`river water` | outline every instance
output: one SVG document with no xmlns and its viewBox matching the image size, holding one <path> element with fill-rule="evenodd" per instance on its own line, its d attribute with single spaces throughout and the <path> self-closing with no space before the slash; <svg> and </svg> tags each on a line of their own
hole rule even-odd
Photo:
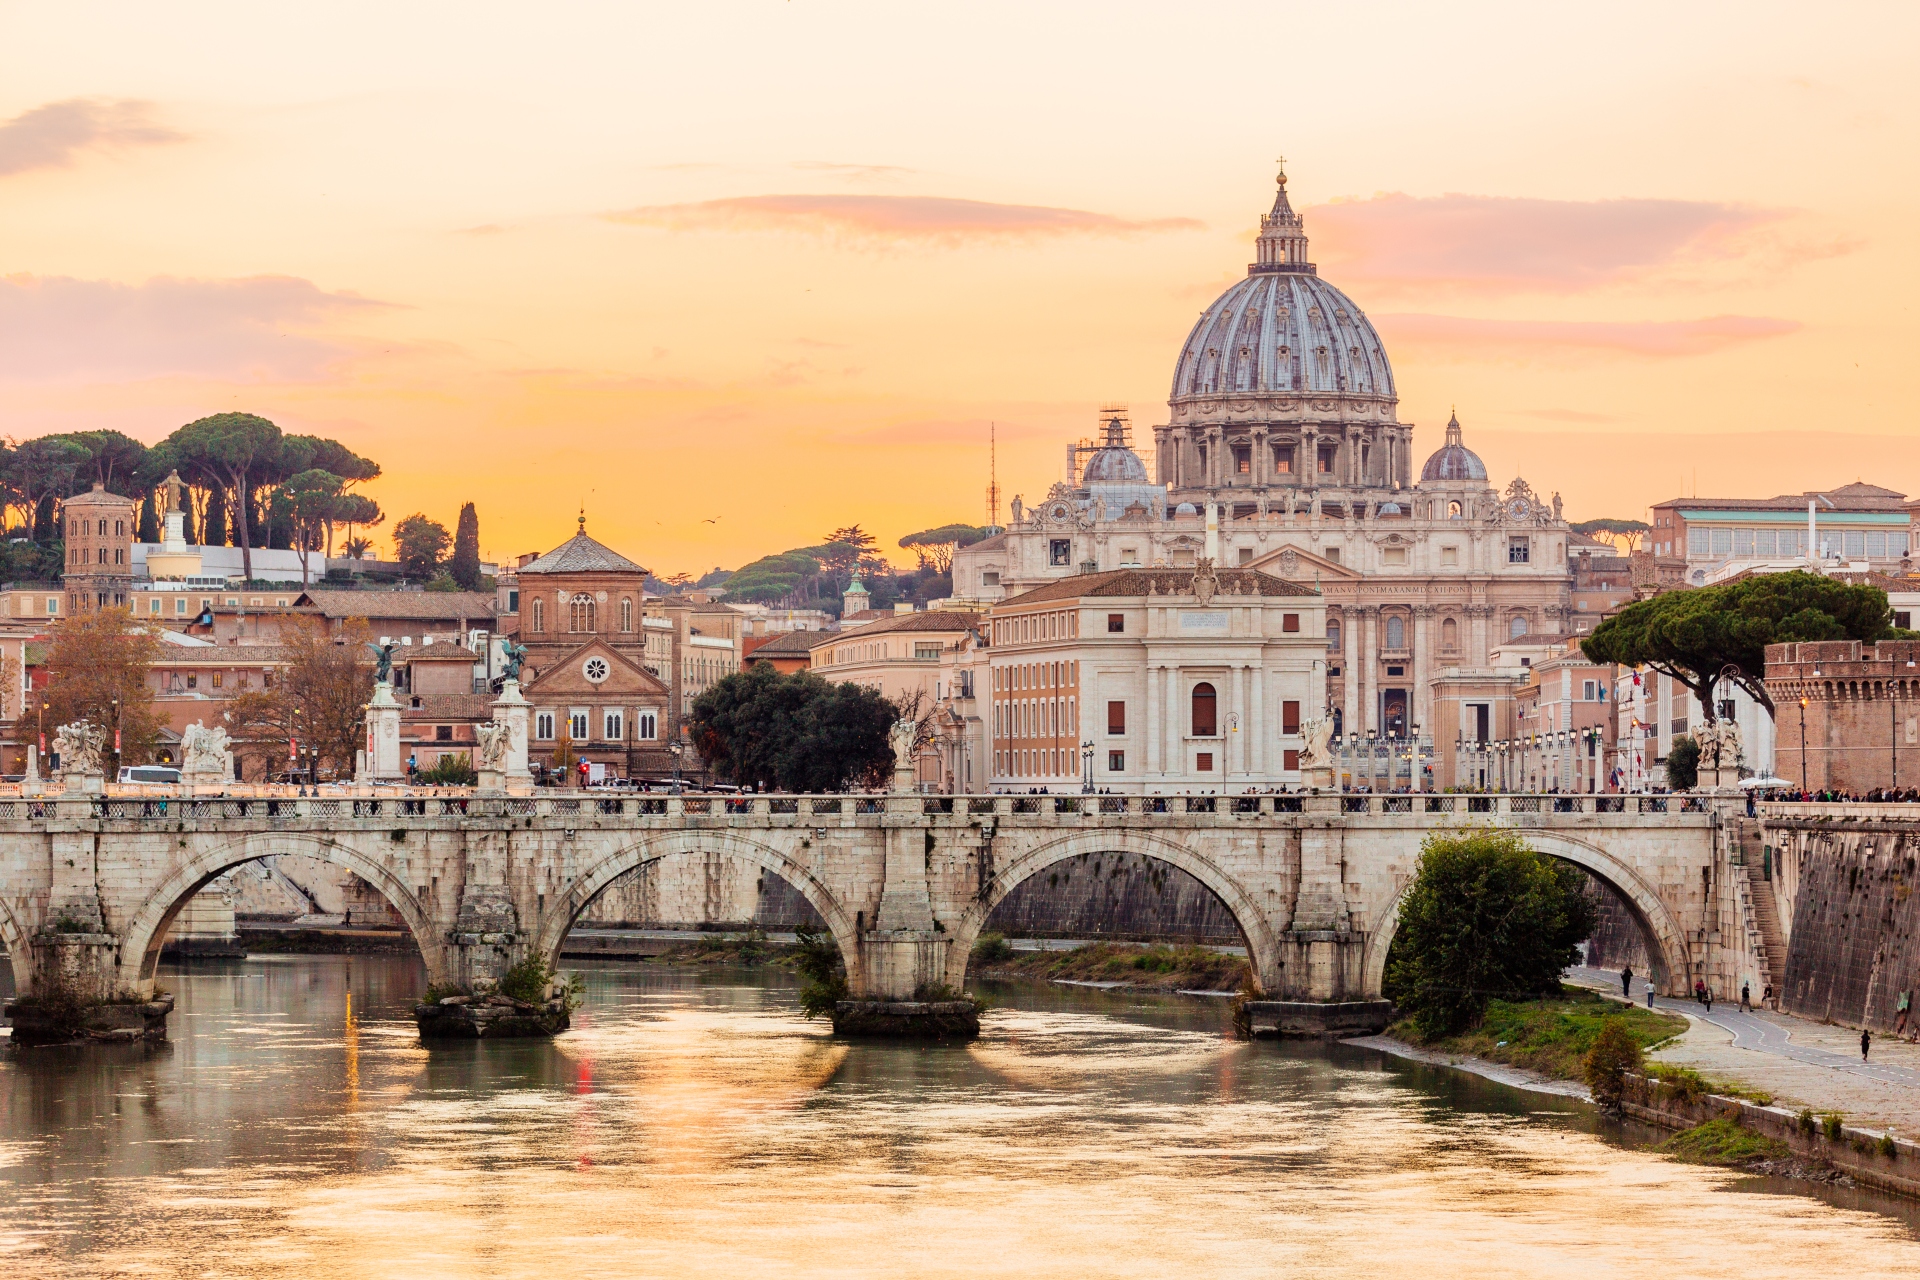
<svg viewBox="0 0 1920 1280">
<path fill-rule="evenodd" d="M 421 1047 L 406 1011 L 423 980 L 417 961 L 382 957 L 295 957 L 201 964 L 162 977 L 179 998 L 169 1047 L 0 1053 L 0 1269 L 13 1276 L 486 1277 L 1207 1276 L 1871 1277 L 1920 1275 L 1920 1215 L 1896 1202 L 1675 1164 L 1638 1148 L 1650 1135 L 1604 1128 L 1581 1106 L 1356 1049 L 1229 1041 L 1219 1004 L 1056 989 L 999 993 L 978 1043 L 945 1049 L 842 1044 L 798 1015 L 790 984 L 762 971 L 592 968 L 575 1030 L 556 1041 Z"/>
</svg>

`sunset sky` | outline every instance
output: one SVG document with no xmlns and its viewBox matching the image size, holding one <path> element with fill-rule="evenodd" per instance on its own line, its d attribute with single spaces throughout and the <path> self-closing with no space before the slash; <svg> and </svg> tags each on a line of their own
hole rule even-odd
<svg viewBox="0 0 1920 1280">
<path fill-rule="evenodd" d="M 1139 431 L 1163 419 L 1173 360 L 1197 312 L 1244 272 L 1281 153 L 1322 273 L 1381 328 L 1420 456 L 1435 447 L 1452 406 L 1500 485 L 1516 474 L 1565 497 L 1569 517 L 1632 516 L 1675 494 L 1767 495 L 1864 479 L 1920 495 L 1914 352 L 1920 345 L 1920 10 L 1901 4 L 1499 4 L 926 5 L 726 1 L 686 4 L 0 4 L 0 434 L 115 427 L 150 442 L 202 414 L 238 408 L 345 441 L 387 468 L 370 491 L 394 517 L 478 503 L 488 557 L 551 548 L 584 502 L 594 534 L 659 573 L 733 566 L 856 520 L 888 541 L 928 525 L 984 519 L 988 422 L 998 422 L 1001 486 L 1034 500 L 1060 475 L 1064 442 L 1093 431 L 1096 404 L 1127 401 Z"/>
</svg>

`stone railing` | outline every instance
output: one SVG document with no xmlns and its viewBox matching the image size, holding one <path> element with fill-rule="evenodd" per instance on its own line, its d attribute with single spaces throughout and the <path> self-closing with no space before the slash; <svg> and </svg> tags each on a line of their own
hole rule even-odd
<svg viewBox="0 0 1920 1280">
<path fill-rule="evenodd" d="M 1662 819 L 1711 813 L 1706 798 L 1683 795 L 1448 794 L 1358 795 L 1345 794 L 1159 795 L 1072 794 L 927 796 L 913 793 L 822 795 L 640 794 L 586 790 L 544 791 L 525 797 L 479 793 L 469 788 L 366 788 L 306 795 L 284 788 L 250 788 L 192 793 L 180 788 L 117 788 L 105 797 L 0 798 L 0 821 L 146 823 L 265 820 L 271 823 L 539 818 L 570 825 L 599 825 L 608 819 L 671 824 L 701 820 L 727 825 L 797 826 L 928 819 L 965 823 L 985 820 L 1054 824 L 1077 821 L 1124 820 L 1219 823 L 1310 814 L 1428 823 L 1436 821 L 1533 823 L 1577 819 Z M 1828 806 L 1857 812 L 1869 806 Z"/>
</svg>

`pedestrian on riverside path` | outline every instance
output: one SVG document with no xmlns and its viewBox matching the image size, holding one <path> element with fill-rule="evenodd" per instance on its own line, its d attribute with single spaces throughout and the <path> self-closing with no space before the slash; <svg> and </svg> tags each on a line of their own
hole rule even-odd
<svg viewBox="0 0 1920 1280">
<path fill-rule="evenodd" d="M 1773 987 L 1770 982 L 1763 989 L 1763 995 L 1762 1000 L 1763 1006 L 1777 1010 Z"/>
<path fill-rule="evenodd" d="M 1871 1043 L 1871 1031 L 1863 1028 L 1860 1039 L 1863 1062 L 1867 1062 Z"/>
<path fill-rule="evenodd" d="M 1647 1008 L 1651 1010 L 1654 1006 L 1655 986 L 1650 976 L 1645 981 L 1645 995 Z"/>
<path fill-rule="evenodd" d="M 1751 1012 L 1752 1008 L 1750 1000 L 1750 992 L 1749 983 L 1743 980 L 1741 988 L 1741 1009 L 1745 1012 Z"/>
<path fill-rule="evenodd" d="M 1631 983 L 1634 976 L 1634 972 L 1629 962 L 1623 969 L 1620 976 L 1622 984 L 1623 999 L 1631 1003 Z"/>
</svg>

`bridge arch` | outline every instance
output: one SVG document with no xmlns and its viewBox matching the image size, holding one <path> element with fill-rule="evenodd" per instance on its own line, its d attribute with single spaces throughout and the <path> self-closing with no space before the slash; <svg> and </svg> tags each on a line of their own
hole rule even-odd
<svg viewBox="0 0 1920 1280">
<path fill-rule="evenodd" d="M 0 897 L 0 943 L 4 943 L 6 952 L 12 971 L 15 991 L 19 994 L 27 994 L 33 982 L 33 957 L 26 933 L 4 899 Z"/>
<path fill-rule="evenodd" d="M 779 876 L 801 894 L 826 923 L 846 964 L 849 981 L 857 993 L 864 985 L 864 973 L 859 963 L 858 923 L 811 869 L 769 846 L 729 830 L 694 830 L 662 833 L 623 847 L 573 877 L 565 892 L 547 906 L 536 926 L 533 948 L 549 965 L 557 967 L 564 941 L 578 919 L 599 895 L 623 875 L 670 858 L 714 854 L 733 857 Z"/>
<path fill-rule="evenodd" d="M 150 991 L 166 933 L 188 900 L 215 878 L 232 868 L 270 856 L 294 853 L 345 868 L 376 887 L 400 915 L 420 949 L 431 983 L 445 979 L 445 938 L 414 893 L 390 868 L 347 844 L 319 835 L 288 831 L 246 834 L 194 853 L 145 898 L 127 923 L 120 959 L 120 986 L 128 990 Z"/>
<path fill-rule="evenodd" d="M 1280 945 L 1268 915 L 1239 881 L 1204 854 L 1157 833 L 1099 829 L 1065 835 L 1022 851 L 994 869 L 994 875 L 969 904 L 955 928 L 947 965 L 947 985 L 957 990 L 963 988 L 973 946 L 995 908 L 1021 883 L 1057 864 L 1082 855 L 1131 855 L 1159 860 L 1186 872 L 1211 890 L 1235 919 L 1247 944 L 1255 983 L 1264 991 L 1277 985 L 1280 973 Z"/>
<path fill-rule="evenodd" d="M 1656 890 L 1628 864 L 1593 843 L 1563 834 L 1530 829 L 1521 831 L 1528 845 L 1540 853 L 1578 866 L 1611 885 L 1628 904 L 1647 941 L 1655 965 L 1671 987 L 1675 975 L 1689 973 L 1689 951 L 1684 930 Z M 1412 878 L 1392 897 L 1370 927 L 1364 962 L 1364 992 L 1371 998 L 1381 994 L 1389 950 L 1398 930 L 1400 907 L 1412 883 Z"/>
</svg>

